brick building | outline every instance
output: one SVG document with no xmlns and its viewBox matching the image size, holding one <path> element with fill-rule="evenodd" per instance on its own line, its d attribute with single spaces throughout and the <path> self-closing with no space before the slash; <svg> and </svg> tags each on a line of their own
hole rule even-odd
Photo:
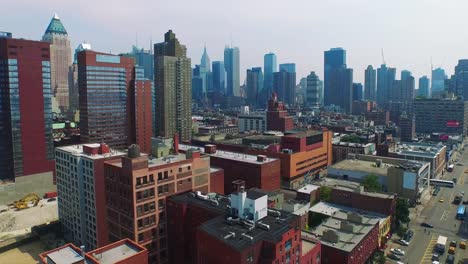
<svg viewBox="0 0 468 264">
<path fill-rule="evenodd" d="M 0 36 L 0 150 L 2 157 L 0 161 L 0 180 L 12 181 L 21 176 L 31 176 L 41 173 L 49 173 L 51 183 L 55 174 L 54 150 L 52 132 L 52 105 L 51 100 L 52 92 L 51 88 L 50 43 L 44 42 L 10 38 L 12 34 L 6 34 L 7 38 Z"/>
<path fill-rule="evenodd" d="M 124 239 L 89 252 L 85 252 L 80 248 L 70 243 L 52 250 L 40 254 L 39 256 L 42 264 L 48 264 L 52 263 L 63 264 L 136 264 L 148 264 L 148 250 L 136 243 L 128 239 Z"/>
<path fill-rule="evenodd" d="M 228 194 L 232 192 L 232 187 L 231 183 L 236 180 L 244 180 L 247 188 L 254 188 L 254 187 L 270 191 L 278 190 L 280 187 L 280 160 L 276 158 L 269 158 L 263 155 L 253 155 L 234 152 L 217 150 L 215 145 L 206 145 L 202 151 L 206 154 L 210 155 L 210 159 L 211 165 L 224 169 L 224 194 Z M 181 144 L 179 149 L 183 152 L 188 151 L 191 149 L 202 149 Z"/>
<path fill-rule="evenodd" d="M 210 172 L 210 188 L 211 192 L 222 194 L 224 194 L 224 169 L 212 166 L 211 165 Z"/>
<path fill-rule="evenodd" d="M 374 121 L 374 125 L 380 125 L 385 126 L 389 124 L 390 120 L 390 112 L 386 111 L 373 111 L 369 112 L 366 112 L 365 115 L 366 119 Z"/>
<path fill-rule="evenodd" d="M 290 130 L 294 129 L 294 123 L 292 117 L 289 117 L 285 106 L 283 102 L 278 101 L 277 94 L 274 92 L 268 102 L 267 119 L 266 126 L 267 124 L 267 130 L 280 131 L 284 132 Z"/>
<path fill-rule="evenodd" d="M 206 193 L 210 191 L 210 161 L 208 156 L 203 156 L 197 151 L 189 151 L 185 154 L 178 154 L 177 144 L 175 144 L 171 154 L 158 158 L 151 158 L 140 154 L 138 145 L 133 145 L 129 148 L 128 155 L 124 156 L 119 160 L 106 163 L 104 169 L 106 185 L 108 232 L 110 243 L 126 237 L 133 239 L 149 250 L 149 263 L 167 263 L 168 255 L 168 241 L 166 209 L 166 198 L 180 193 L 194 190 Z"/>
</svg>

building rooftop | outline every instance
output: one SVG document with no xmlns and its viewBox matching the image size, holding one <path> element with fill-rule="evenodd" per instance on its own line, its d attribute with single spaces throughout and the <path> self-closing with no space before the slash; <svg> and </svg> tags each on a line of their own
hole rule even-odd
<svg viewBox="0 0 468 264">
<path fill-rule="evenodd" d="M 442 151 L 445 147 L 442 143 L 438 143 L 436 144 L 432 143 L 420 142 L 416 143 L 410 142 L 404 142 L 395 146 L 395 152 L 400 155 L 416 156 L 433 158 Z"/>
<path fill-rule="evenodd" d="M 258 161 L 256 155 L 252 155 L 246 154 L 227 151 L 221 150 L 216 150 L 216 153 L 210 154 L 209 155 L 213 157 L 223 158 L 224 159 L 228 159 L 236 161 L 245 162 L 256 164 L 263 164 L 271 162 L 278 160 L 274 158 L 265 157 L 264 161 Z M 201 152 L 202 153 L 206 153 L 205 152 L 203 147 L 199 147 L 182 144 L 179 145 L 179 150 L 184 151 L 186 151 L 190 149 L 200 150 Z"/>
<path fill-rule="evenodd" d="M 305 239 L 303 237 L 301 241 L 302 245 L 302 256 L 304 256 L 314 248 L 318 245 L 317 242 L 316 242 L 311 239 Z"/>
<path fill-rule="evenodd" d="M 83 152 L 83 146 L 87 146 L 89 147 L 96 148 L 100 147 L 100 144 L 95 143 L 97 144 L 86 144 L 72 145 L 60 147 L 57 147 L 56 150 L 60 150 L 71 154 L 78 157 L 79 156 L 85 157 L 91 159 L 99 159 L 117 156 L 122 156 L 128 154 L 125 152 L 121 151 L 113 149 L 112 150 L 111 148 L 109 153 L 101 154 L 97 154 L 93 155 Z"/>
<path fill-rule="evenodd" d="M 387 176 L 387 171 L 389 167 L 394 165 L 387 164 L 382 162 L 382 163 L 381 167 L 378 167 L 375 162 L 361 160 L 353 159 L 346 159 L 348 160 L 343 160 L 329 167 L 336 169 L 366 172 L 370 174 L 374 174 L 383 176 Z"/>
<path fill-rule="evenodd" d="M 320 187 L 320 186 L 309 184 L 308 184 L 303 187 L 297 190 L 298 193 L 310 194 L 312 192 L 319 189 Z"/>
<path fill-rule="evenodd" d="M 361 194 L 379 198 L 392 199 L 396 196 L 393 194 L 382 193 L 372 192 L 368 192 L 364 191 L 364 188 L 359 183 L 345 180 L 329 178 L 324 178 L 319 181 L 315 182 L 314 183 L 321 186 L 325 186 L 341 190 L 360 193 Z"/>
<path fill-rule="evenodd" d="M 57 14 L 54 14 L 54 16 L 51 20 L 45 32 L 45 34 L 56 34 L 67 35 L 67 31 L 66 31 Z"/>
<path fill-rule="evenodd" d="M 52 260 L 54 264 L 71 264 L 79 262 L 84 260 L 84 257 L 78 252 L 70 246 L 68 245 L 45 255 L 48 259 Z"/>
<path fill-rule="evenodd" d="M 291 131 L 287 131 L 287 134 L 286 132 L 285 137 L 291 137 L 300 138 L 317 135 L 324 133 L 322 131 L 314 130 L 302 130 L 304 131 L 296 130 L 289 130 Z"/>
<path fill-rule="evenodd" d="M 94 253 L 90 252 L 94 259 L 99 260 L 97 261 L 101 264 L 113 264 L 131 257 L 137 254 L 142 251 L 140 248 L 137 248 L 133 245 L 127 242 L 121 244 L 111 248 L 107 249 L 104 246 L 104 250 L 99 252 Z"/>
<path fill-rule="evenodd" d="M 329 217 L 311 231 L 316 237 L 320 239 L 321 243 L 325 245 L 349 252 L 353 250 L 367 235 L 373 228 L 377 224 L 381 221 L 385 221 L 386 216 L 381 215 L 348 207 L 323 202 L 319 202 L 308 210 L 311 212 L 316 213 Z"/>
</svg>

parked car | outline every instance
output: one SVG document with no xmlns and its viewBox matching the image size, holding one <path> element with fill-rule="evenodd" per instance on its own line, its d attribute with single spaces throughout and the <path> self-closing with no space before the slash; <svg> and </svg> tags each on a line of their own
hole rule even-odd
<svg viewBox="0 0 468 264">
<path fill-rule="evenodd" d="M 454 264 L 455 258 L 453 255 L 449 255 L 446 260 L 446 264 Z"/>
<path fill-rule="evenodd" d="M 435 252 L 432 256 L 431 260 L 434 261 L 439 261 L 439 255 L 436 253 Z"/>
<path fill-rule="evenodd" d="M 453 178 L 452 181 L 455 183 L 457 183 L 457 178 Z"/>
<path fill-rule="evenodd" d="M 397 260 L 401 260 L 401 257 L 397 255 L 392 253 L 393 254 L 389 254 L 388 256 L 390 259 Z"/>
<path fill-rule="evenodd" d="M 466 241 L 462 240 L 461 240 L 459 244 L 459 247 L 462 249 L 466 249 Z"/>
<path fill-rule="evenodd" d="M 453 240 L 450 242 L 450 247 L 456 247 L 457 245 L 457 241 Z"/>
<path fill-rule="evenodd" d="M 450 245 L 448 252 L 450 254 L 454 255 L 455 253 L 455 247 L 451 246 Z"/>
<path fill-rule="evenodd" d="M 397 243 L 402 244 L 400 245 L 408 246 L 409 244 L 409 242 L 408 242 L 403 239 L 399 239 L 398 241 L 397 239 Z"/>
<path fill-rule="evenodd" d="M 429 228 L 433 228 L 434 226 L 428 223 L 424 222 L 420 224 L 422 225 L 421 226 Z"/>
<path fill-rule="evenodd" d="M 402 250 L 397 248 L 393 248 L 389 251 L 392 253 L 397 255 L 404 256 L 405 254 L 406 253 Z"/>
</svg>

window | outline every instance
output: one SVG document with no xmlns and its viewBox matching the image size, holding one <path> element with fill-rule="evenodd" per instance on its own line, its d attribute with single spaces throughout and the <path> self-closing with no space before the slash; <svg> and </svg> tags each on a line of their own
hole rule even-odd
<svg viewBox="0 0 468 264">
<path fill-rule="evenodd" d="M 140 242 L 144 240 L 144 236 L 143 233 L 139 233 L 141 234 L 138 234 L 138 241 Z"/>
</svg>

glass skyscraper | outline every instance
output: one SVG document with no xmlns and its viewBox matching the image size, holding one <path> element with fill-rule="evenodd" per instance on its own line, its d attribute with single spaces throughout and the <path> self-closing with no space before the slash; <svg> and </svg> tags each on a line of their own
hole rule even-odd
<svg viewBox="0 0 468 264">
<path fill-rule="evenodd" d="M 429 98 L 431 97 L 430 84 L 429 86 L 430 81 L 428 77 L 427 76 L 423 76 L 419 78 L 418 93 L 418 95 L 423 97 L 425 98 Z"/>
<path fill-rule="evenodd" d="M 269 98 L 269 94 L 273 91 L 273 73 L 278 71 L 277 70 L 277 64 L 276 55 L 273 53 L 269 53 L 264 55 L 264 86 L 266 98 Z"/>
<path fill-rule="evenodd" d="M 352 92 L 353 74 L 353 70 L 346 67 L 346 51 L 341 48 L 333 48 L 324 52 L 324 102 L 326 106 L 331 105 L 340 106 L 343 111 L 351 112 L 352 108 Z"/>
<path fill-rule="evenodd" d="M 283 70 L 291 73 L 296 72 L 296 64 L 294 63 L 283 63 L 285 64 L 280 64 L 279 67 L 279 71 L 282 71 Z"/>
<path fill-rule="evenodd" d="M 369 64 L 365 71 L 364 99 L 366 100 L 373 101 L 375 102 L 376 98 L 376 70 L 370 65 Z"/>
<path fill-rule="evenodd" d="M 212 64 L 212 72 L 213 86 L 213 90 L 219 92 L 223 94 L 225 94 L 225 90 L 226 88 L 225 83 L 226 77 L 226 73 L 223 61 L 213 61 Z"/>
<path fill-rule="evenodd" d="M 231 47 L 226 47 L 224 51 L 224 60 L 225 68 L 227 76 L 226 84 L 227 96 L 235 96 L 240 97 L 240 53 L 239 48 L 235 47 L 229 48 Z"/>
</svg>

